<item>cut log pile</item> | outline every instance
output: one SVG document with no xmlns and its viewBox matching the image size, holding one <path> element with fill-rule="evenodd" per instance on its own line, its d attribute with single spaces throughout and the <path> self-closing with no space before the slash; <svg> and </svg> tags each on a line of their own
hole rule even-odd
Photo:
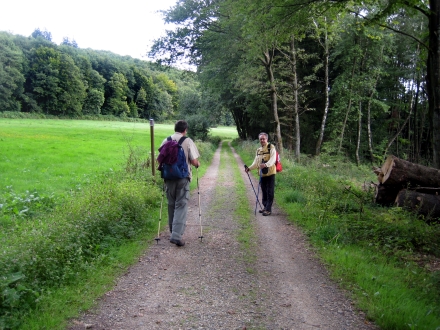
<svg viewBox="0 0 440 330">
<path fill-rule="evenodd" d="M 379 183 L 376 187 L 376 194 L 375 199 L 376 203 L 386 206 L 396 206 L 405 208 L 413 211 L 427 219 L 435 219 L 440 218 L 440 170 L 409 162 L 398 158 L 394 156 L 389 156 L 381 168 L 373 169 L 377 175 Z"/>
</svg>

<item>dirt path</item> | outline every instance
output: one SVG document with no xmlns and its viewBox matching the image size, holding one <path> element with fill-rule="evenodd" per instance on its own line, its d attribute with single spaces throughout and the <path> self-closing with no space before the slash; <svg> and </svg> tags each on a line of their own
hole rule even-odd
<svg viewBox="0 0 440 330">
<path fill-rule="evenodd" d="M 355 312 L 351 303 L 328 277 L 325 270 L 309 249 L 304 237 L 295 226 L 290 224 L 275 205 L 271 216 L 265 218 L 259 214 L 253 220 L 257 237 L 255 252 L 256 259 L 250 268 L 235 236 L 239 226 L 233 217 L 235 205 L 235 187 L 237 180 L 244 180 L 247 187 L 249 203 L 253 212 L 255 205 L 255 196 L 247 175 L 242 171 L 243 163 L 231 147 L 225 146 L 218 149 L 211 164 L 204 177 L 199 179 L 202 204 L 203 240 L 198 239 L 200 234 L 198 200 L 197 191 L 193 192 L 191 197 L 185 238 L 186 246 L 179 248 L 169 242 L 169 232 L 163 232 L 159 244 L 152 245 L 139 260 L 138 264 L 130 268 L 126 274 L 118 280 L 117 285 L 101 299 L 96 309 L 87 313 L 80 319 L 72 321 L 70 329 L 243 329 L 375 329 L 374 325 L 366 322 L 363 315 Z M 237 166 L 241 169 L 242 177 L 231 179 L 232 169 Z"/>
</svg>

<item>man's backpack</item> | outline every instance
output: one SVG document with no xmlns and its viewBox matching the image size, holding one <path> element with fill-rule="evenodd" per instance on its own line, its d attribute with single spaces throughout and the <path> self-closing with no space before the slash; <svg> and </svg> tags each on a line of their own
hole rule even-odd
<svg viewBox="0 0 440 330">
<path fill-rule="evenodd" d="M 161 177 L 165 180 L 176 180 L 189 177 L 189 172 L 185 154 L 184 150 L 181 146 L 183 142 L 187 137 L 183 137 L 177 142 L 171 139 L 171 136 L 169 136 L 165 144 L 159 148 L 159 152 L 158 161 L 160 162 L 159 169 L 161 172 Z"/>
<path fill-rule="evenodd" d="M 282 172 L 282 165 L 278 151 L 276 151 L 276 162 L 275 160 L 276 172 L 279 173 L 277 172 Z M 270 153 L 271 144 L 269 143 L 268 149 L 269 147 L 269 151 Z"/>
</svg>

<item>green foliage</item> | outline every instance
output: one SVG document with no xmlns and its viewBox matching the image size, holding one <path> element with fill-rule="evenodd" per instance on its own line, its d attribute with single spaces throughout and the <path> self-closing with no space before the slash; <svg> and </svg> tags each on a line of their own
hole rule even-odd
<svg viewBox="0 0 440 330">
<path fill-rule="evenodd" d="M 29 314 L 35 315 L 45 309 L 54 310 L 48 305 L 58 300 L 69 313 L 61 313 L 65 317 L 77 312 L 71 300 L 79 299 L 80 294 L 74 288 L 88 286 L 79 282 L 88 276 L 94 276 L 106 267 L 114 267 L 108 271 L 115 274 L 122 264 L 133 261 L 115 261 L 115 255 L 122 248 L 138 249 L 138 254 L 141 246 L 138 241 L 154 234 L 157 229 L 157 218 L 162 191 L 151 175 L 150 151 L 145 145 L 145 133 L 149 131 L 149 124 L 136 125 L 124 123 L 112 123 L 109 131 L 109 124 L 85 121 L 35 121 L 29 120 L 2 120 L 0 140 L 6 148 L 2 164 L 13 163 L 22 156 L 20 152 L 9 153 L 9 143 L 16 143 L 19 136 L 22 145 L 28 145 L 38 137 L 44 137 L 45 143 L 39 148 L 32 147 L 25 152 L 26 158 L 33 162 L 34 168 L 26 182 L 27 186 L 34 185 L 33 180 L 38 180 L 38 164 L 33 151 L 39 154 L 43 165 L 49 155 L 41 151 L 47 149 L 51 157 L 60 154 L 65 160 L 65 150 L 70 148 L 70 140 L 80 138 L 84 147 L 91 143 L 100 155 L 83 163 L 90 155 L 85 151 L 77 153 L 74 158 L 76 164 L 81 164 L 81 175 L 76 176 L 71 172 L 52 181 L 50 187 L 55 193 L 48 194 L 42 190 L 19 192 L 9 187 L 0 193 L 0 243 L 2 250 L 0 257 L 0 329 L 19 328 L 22 321 Z M 202 165 L 198 170 L 202 176 L 220 142 L 220 137 L 211 137 L 209 142 L 196 141 L 200 152 Z M 172 125 L 155 125 L 156 150 L 161 141 L 172 129 Z M 113 138 L 121 138 L 129 150 L 122 152 L 122 144 L 118 148 L 114 155 L 109 149 L 118 144 Z M 62 141 L 64 148 L 50 148 L 52 140 Z M 123 172 L 111 170 L 120 166 L 120 153 L 124 154 Z M 2 169 L 2 178 L 11 177 L 11 172 L 6 167 Z M 64 165 L 61 161 L 54 161 L 60 174 Z M 95 143 L 95 138 L 106 153 L 99 152 Z M 105 171 L 100 170 L 96 163 L 105 162 Z M 90 293 L 94 298 L 103 292 L 99 292 Z M 142 139 L 135 139 L 137 131 Z M 17 172 L 15 164 L 10 170 Z M 22 178 L 26 172 L 19 171 Z M 197 183 L 193 179 L 192 188 Z M 69 297 L 63 296 L 68 291 Z M 11 141 L 10 136 L 17 137 Z"/>
<path fill-rule="evenodd" d="M 83 114 L 95 115 L 99 115 L 101 112 L 101 108 L 104 103 L 105 99 L 104 94 L 103 92 L 97 89 L 90 89 L 87 94 L 83 107 Z"/>
<path fill-rule="evenodd" d="M 200 140 L 205 141 L 207 138 L 209 133 L 210 123 L 208 119 L 204 116 L 200 115 L 192 115 L 194 116 L 189 116 L 186 120 L 188 124 L 188 135 L 192 137 L 195 140 Z"/>
<path fill-rule="evenodd" d="M 303 194 L 299 191 L 295 190 L 292 190 L 292 191 L 284 196 L 284 201 L 287 203 L 297 203 L 304 204 L 306 203 L 306 199 Z"/>
<path fill-rule="evenodd" d="M 352 172 L 342 163 L 337 163 L 333 165 L 325 164 L 316 161 L 305 166 L 295 166 L 293 171 L 283 171 L 283 180 L 276 180 L 286 202 L 303 204 L 306 208 L 310 207 L 311 218 L 304 219 L 310 225 L 314 223 L 314 229 L 308 228 L 310 237 L 319 241 L 328 242 L 337 235 L 339 243 L 363 245 L 367 247 L 373 246 L 383 253 L 403 255 L 414 252 L 422 254 L 432 254 L 440 257 L 440 243 L 436 238 L 440 233 L 440 227 L 428 224 L 398 209 L 384 209 L 373 205 L 373 190 L 362 190 L 363 183 L 347 181 L 346 177 L 352 177 L 350 173 L 360 178 L 359 171 Z M 330 230 L 334 236 L 322 235 Z M 364 183 L 368 177 L 364 171 Z"/>
<path fill-rule="evenodd" d="M 440 255 L 440 225 L 424 223 L 414 215 L 399 208 L 383 208 L 374 204 L 374 191 L 369 183 L 374 180 L 375 175 L 369 167 L 356 166 L 342 157 L 330 156 L 326 154 L 314 158 L 302 157 L 302 164 L 293 164 L 288 153 L 283 158 L 283 173 L 277 174 L 275 201 L 301 229 L 308 237 L 311 243 L 328 267 L 333 278 L 352 293 L 353 298 L 360 309 L 364 310 L 368 318 L 384 329 L 406 329 L 410 323 L 414 329 L 436 329 L 440 323 L 440 295 L 439 274 L 435 265 Z M 258 143 L 250 141 L 233 141 L 234 148 L 241 156 L 244 162 L 249 164 L 253 159 Z"/>
<path fill-rule="evenodd" d="M 8 226 L 8 224 L 12 225 L 17 221 L 21 221 L 34 218 L 40 214 L 49 211 L 53 209 L 57 202 L 57 198 L 53 194 L 48 196 L 42 196 L 36 191 L 31 192 L 27 191 L 23 194 L 18 194 L 13 191 L 12 187 L 6 187 L 7 191 L 0 195 L 0 227 Z M 3 218 L 5 222 L 1 222 Z"/>
<path fill-rule="evenodd" d="M 32 32 L 31 36 L 36 39 L 38 38 L 42 38 L 48 41 L 51 41 L 52 39 L 52 37 L 51 32 L 50 32 L 46 30 L 42 31 L 38 28 L 37 28 Z"/>
<path fill-rule="evenodd" d="M 23 93 L 23 85 L 25 78 L 23 74 L 24 56 L 22 52 L 13 42 L 13 38 L 7 33 L 0 32 L 0 63 L 7 63 L 7 65 L 0 65 L 0 86 L 3 86 L 0 89 L 0 111 L 21 111 L 20 95 Z"/>
<path fill-rule="evenodd" d="M 153 229 L 154 223 L 150 215 L 151 209 L 156 207 L 160 198 L 160 189 L 150 181 L 141 180 L 119 173 L 109 173 L 98 178 L 85 189 L 55 209 L 21 225 L 17 223 L 13 232 L 10 228 L 1 234 L 3 252 L 0 257 L 1 272 L 0 323 L 3 328 L 17 327 L 17 315 L 22 315 L 35 307 L 39 300 L 49 293 L 47 289 L 71 283 L 82 270 L 87 270 L 88 265 L 104 258 L 111 247 L 120 245 L 124 240 L 136 238 L 139 234 Z"/>
<path fill-rule="evenodd" d="M 37 29 L 30 39 L 0 31 L 0 81 L 3 87 L 0 91 L 0 112 L 9 111 L 32 113 L 43 113 L 49 116 L 67 117 L 96 116 L 102 114 L 124 119 L 133 118 L 149 119 L 153 117 L 156 121 L 174 120 L 186 113 L 188 104 L 183 98 L 187 95 L 196 95 L 200 94 L 195 75 L 180 70 L 158 66 L 149 62 L 118 55 L 109 52 L 78 48 L 75 41 L 65 40 L 58 46 L 50 41 L 51 37 L 49 32 Z"/>
<path fill-rule="evenodd" d="M 121 73 L 114 73 L 108 83 L 109 88 L 112 96 L 106 101 L 104 108 L 105 114 L 110 114 L 118 116 L 125 115 L 130 112 L 129 107 L 127 103 L 127 97 L 126 95 L 128 87 L 128 82 L 125 76 Z"/>
<path fill-rule="evenodd" d="M 197 95 L 186 95 L 180 99 L 187 113 L 198 107 L 211 118 L 224 115 L 225 110 L 230 113 L 242 139 L 254 138 L 262 130 L 283 139 L 283 148 L 309 154 L 318 154 L 323 142 L 327 151 L 364 162 L 375 162 L 388 152 L 410 158 L 431 157 L 431 143 L 421 131 L 430 130 L 427 120 L 429 102 L 421 96 L 425 83 L 424 77 L 437 69 L 429 70 L 426 66 L 426 32 L 435 37 L 437 23 L 427 24 L 433 16 L 421 14 L 429 12 L 429 4 L 397 1 L 391 6 L 380 3 L 327 2 L 319 0 L 308 2 L 289 0 L 252 1 L 248 0 L 198 2 L 182 0 L 164 13 L 165 21 L 176 26 L 155 42 L 149 55 L 161 62 L 174 63 L 185 61 L 197 65 L 201 83 L 202 101 L 208 100 L 208 106 L 200 102 Z M 204 93 L 216 100 L 214 107 Z M 414 124 L 410 125 L 404 119 L 408 116 Z M 395 134 L 409 138 L 396 139 Z"/>
</svg>

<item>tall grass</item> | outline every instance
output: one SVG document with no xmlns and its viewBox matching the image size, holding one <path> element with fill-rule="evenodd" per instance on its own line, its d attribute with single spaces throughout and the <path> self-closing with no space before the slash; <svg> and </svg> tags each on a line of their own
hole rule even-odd
<svg viewBox="0 0 440 330">
<path fill-rule="evenodd" d="M 331 272 L 333 279 L 349 290 L 358 306 L 366 312 L 368 317 L 383 329 L 440 329 L 440 271 L 433 266 L 440 256 L 440 226 L 435 224 L 427 224 L 413 215 L 398 208 L 386 208 L 375 206 L 373 190 L 367 188 L 370 181 L 376 181 L 374 173 L 367 167 L 358 167 L 341 159 L 303 157 L 302 164 L 294 164 L 286 154 L 283 158 L 283 172 L 277 174 L 275 199 L 277 205 L 287 213 L 290 220 L 302 228 Z M 258 143 L 249 141 L 242 143 L 235 142 L 236 149 L 246 163 L 251 164 Z"/>
</svg>

